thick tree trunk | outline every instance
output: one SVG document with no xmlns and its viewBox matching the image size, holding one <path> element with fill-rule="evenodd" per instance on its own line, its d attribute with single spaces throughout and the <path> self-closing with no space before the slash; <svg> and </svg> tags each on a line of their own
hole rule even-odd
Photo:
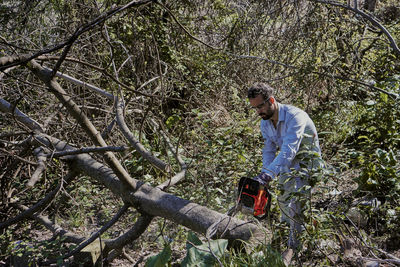
<svg viewBox="0 0 400 267">
<path fill-rule="evenodd" d="M 215 228 L 215 235 L 212 237 L 224 238 L 230 240 L 234 240 L 253 241 L 258 240 L 263 242 L 270 239 L 268 231 L 250 222 L 246 222 L 220 213 L 197 204 L 162 191 L 147 184 L 136 181 L 138 185 L 137 191 L 134 192 L 120 181 L 110 168 L 95 160 L 87 154 L 66 156 L 67 159 L 72 161 L 75 167 L 80 171 L 102 183 L 115 194 L 121 197 L 125 203 L 129 203 L 140 211 L 143 211 L 152 216 L 159 216 L 165 218 L 199 233 L 206 234 L 210 227 Z M 41 142 L 50 145 L 50 141 L 58 151 L 76 149 L 63 142 L 49 136 L 41 135 L 35 137 Z"/>
</svg>

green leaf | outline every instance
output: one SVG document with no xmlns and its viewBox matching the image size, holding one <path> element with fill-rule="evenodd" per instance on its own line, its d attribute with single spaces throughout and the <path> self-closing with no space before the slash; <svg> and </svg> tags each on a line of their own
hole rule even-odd
<svg viewBox="0 0 400 267">
<path fill-rule="evenodd" d="M 196 266 L 205 267 L 214 266 L 216 260 L 215 256 L 219 258 L 223 256 L 226 250 L 229 241 L 223 239 L 213 240 L 209 242 L 202 243 L 192 232 L 189 232 L 188 239 L 193 245 L 187 250 L 187 254 L 185 258 L 180 265 L 183 267 L 192 267 Z"/>
<path fill-rule="evenodd" d="M 186 248 L 188 251 L 191 247 L 200 245 L 202 244 L 202 241 L 191 231 L 189 231 L 187 239 L 188 242 L 186 244 Z"/>
<path fill-rule="evenodd" d="M 171 259 L 171 250 L 170 245 L 168 245 L 164 247 L 163 251 L 156 255 L 149 258 L 146 263 L 145 266 L 148 267 L 160 267 L 167 266 L 167 265 Z"/>
</svg>

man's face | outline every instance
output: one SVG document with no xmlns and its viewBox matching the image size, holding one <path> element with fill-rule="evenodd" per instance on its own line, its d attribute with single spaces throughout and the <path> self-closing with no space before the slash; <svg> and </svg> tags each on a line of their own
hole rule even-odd
<svg viewBox="0 0 400 267">
<path fill-rule="evenodd" d="M 254 98 L 250 98 L 249 101 L 250 101 L 250 105 L 255 109 L 258 114 L 263 120 L 267 120 L 271 118 L 273 116 L 274 112 L 273 104 L 272 106 L 269 101 L 264 99 L 262 95 L 259 95 Z"/>
</svg>

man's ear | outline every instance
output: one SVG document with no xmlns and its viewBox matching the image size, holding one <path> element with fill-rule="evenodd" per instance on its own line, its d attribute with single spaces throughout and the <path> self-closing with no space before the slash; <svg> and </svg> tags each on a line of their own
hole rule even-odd
<svg viewBox="0 0 400 267">
<path fill-rule="evenodd" d="M 275 103 L 275 98 L 271 96 L 268 101 L 269 101 L 269 102 L 271 105 Z"/>
</svg>

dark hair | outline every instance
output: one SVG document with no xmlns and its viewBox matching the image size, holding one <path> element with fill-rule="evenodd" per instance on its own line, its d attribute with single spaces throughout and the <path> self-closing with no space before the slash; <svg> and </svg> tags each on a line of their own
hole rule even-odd
<svg viewBox="0 0 400 267">
<path fill-rule="evenodd" d="M 274 90 L 271 86 L 265 83 L 254 83 L 248 90 L 248 98 L 254 98 L 258 96 L 258 95 L 262 95 L 264 99 L 264 100 L 269 99 L 272 95 L 273 97 Z"/>
</svg>

